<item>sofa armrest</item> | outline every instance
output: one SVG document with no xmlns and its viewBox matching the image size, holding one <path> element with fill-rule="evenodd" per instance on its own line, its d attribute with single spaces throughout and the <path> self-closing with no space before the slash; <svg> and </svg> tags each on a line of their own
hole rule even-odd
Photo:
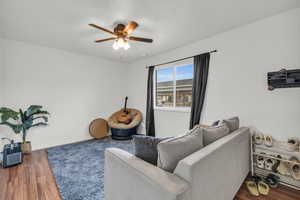
<svg viewBox="0 0 300 200">
<path fill-rule="evenodd" d="M 187 182 L 175 175 L 165 171 L 153 165 L 148 163 L 125 151 L 115 148 L 107 148 L 105 154 L 105 199 L 108 200 L 157 200 L 184 200 L 189 199 L 186 197 L 189 186 Z"/>
<path fill-rule="evenodd" d="M 232 199 L 242 183 L 250 171 L 250 132 L 248 128 L 243 127 L 230 134 L 210 144 L 188 156 L 179 162 L 174 172 L 175 174 L 189 182 L 191 186 L 191 194 L 193 200 L 225 200 Z"/>
</svg>

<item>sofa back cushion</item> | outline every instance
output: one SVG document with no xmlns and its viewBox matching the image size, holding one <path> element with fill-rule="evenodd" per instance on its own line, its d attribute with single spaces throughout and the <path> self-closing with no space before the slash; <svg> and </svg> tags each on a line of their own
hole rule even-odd
<svg viewBox="0 0 300 200">
<path fill-rule="evenodd" d="M 139 135 L 134 135 L 133 138 L 133 142 L 135 149 L 135 156 L 136 156 L 147 162 L 148 162 L 154 165 L 157 165 L 158 154 L 157 147 L 158 143 L 169 138 L 159 138 L 147 136 Z"/>
<path fill-rule="evenodd" d="M 172 173 L 176 167 L 179 161 L 203 147 L 203 130 L 197 125 L 185 135 L 180 136 L 165 140 L 161 142 L 157 145 L 158 151 L 158 159 L 157 166 L 163 169 Z"/>
<path fill-rule="evenodd" d="M 237 117 L 231 117 L 233 118 L 226 119 L 221 122 L 224 123 L 228 126 L 228 127 L 231 133 L 232 132 L 236 130 L 239 129 L 239 118 Z"/>
<path fill-rule="evenodd" d="M 203 138 L 204 146 L 205 146 L 212 143 L 217 140 L 229 134 L 230 133 L 230 129 L 228 127 L 225 123 L 220 124 L 222 125 L 217 126 L 205 127 L 201 127 L 202 130 L 203 128 Z"/>
</svg>

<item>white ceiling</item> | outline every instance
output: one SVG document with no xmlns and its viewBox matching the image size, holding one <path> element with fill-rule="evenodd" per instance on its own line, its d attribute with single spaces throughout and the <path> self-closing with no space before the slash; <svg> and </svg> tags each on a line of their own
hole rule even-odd
<svg viewBox="0 0 300 200">
<path fill-rule="evenodd" d="M 11 39 L 34 43 L 50 47 L 117 60 L 129 62 L 136 60 L 144 56 L 150 56 L 182 46 L 204 38 L 230 29 L 239 26 L 300 6 L 300 0 L 159 0 L 48 0 L 0 0 L 0 36 Z M 154 39 L 154 43 L 150 44 L 141 43 L 133 41 L 130 43 L 132 47 L 127 51 L 121 50 L 116 51 L 111 48 L 112 41 L 99 44 L 94 44 L 94 40 L 110 37 L 109 34 L 102 32 L 88 26 L 89 23 L 94 23 L 109 29 L 113 29 L 113 24 L 118 21 L 126 22 L 129 20 L 134 20 L 140 24 L 139 28 L 131 35 L 143 37 L 149 37 Z"/>
</svg>

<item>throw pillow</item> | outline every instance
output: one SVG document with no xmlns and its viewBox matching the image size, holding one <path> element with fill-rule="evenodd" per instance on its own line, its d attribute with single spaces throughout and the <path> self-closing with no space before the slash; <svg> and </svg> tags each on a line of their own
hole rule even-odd
<svg viewBox="0 0 300 200">
<path fill-rule="evenodd" d="M 220 120 L 216 120 L 218 121 L 213 122 L 211 126 L 218 126 L 220 122 Z"/>
<path fill-rule="evenodd" d="M 203 128 L 203 134 L 204 146 L 205 146 L 212 143 L 217 140 L 229 134 L 230 132 L 230 131 L 226 124 L 222 124 L 218 126 L 214 126 Z"/>
<path fill-rule="evenodd" d="M 197 125 L 185 135 L 180 136 L 166 140 L 163 141 L 159 143 L 157 147 L 158 149 L 158 159 L 157 166 L 163 169 L 172 173 L 175 169 L 179 161 L 203 147 L 203 134 L 202 130 L 199 125 Z"/>
<path fill-rule="evenodd" d="M 230 132 L 232 132 L 238 129 L 239 129 L 239 118 L 237 117 L 231 117 L 233 118 L 223 120 L 223 124 L 224 122 L 228 127 L 230 130 Z"/>
<path fill-rule="evenodd" d="M 133 138 L 133 143 L 135 147 L 135 156 L 136 156 L 147 162 L 148 162 L 154 165 L 157 165 L 157 160 L 158 156 L 157 145 L 158 143 L 169 138 L 159 138 L 147 136 L 138 135 L 134 135 Z"/>
</svg>

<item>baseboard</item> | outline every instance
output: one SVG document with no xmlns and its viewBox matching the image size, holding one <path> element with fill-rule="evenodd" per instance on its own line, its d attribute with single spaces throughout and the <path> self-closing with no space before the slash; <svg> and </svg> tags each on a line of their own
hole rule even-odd
<svg viewBox="0 0 300 200">
<path fill-rule="evenodd" d="M 57 145 L 52 146 L 39 149 L 37 149 L 33 150 L 33 152 L 37 151 L 41 151 L 46 150 L 50 148 L 60 147 L 66 145 L 75 144 L 88 141 L 95 140 L 95 138 L 89 138 L 91 139 L 82 140 L 74 142 L 67 143 L 63 144 Z"/>
</svg>

